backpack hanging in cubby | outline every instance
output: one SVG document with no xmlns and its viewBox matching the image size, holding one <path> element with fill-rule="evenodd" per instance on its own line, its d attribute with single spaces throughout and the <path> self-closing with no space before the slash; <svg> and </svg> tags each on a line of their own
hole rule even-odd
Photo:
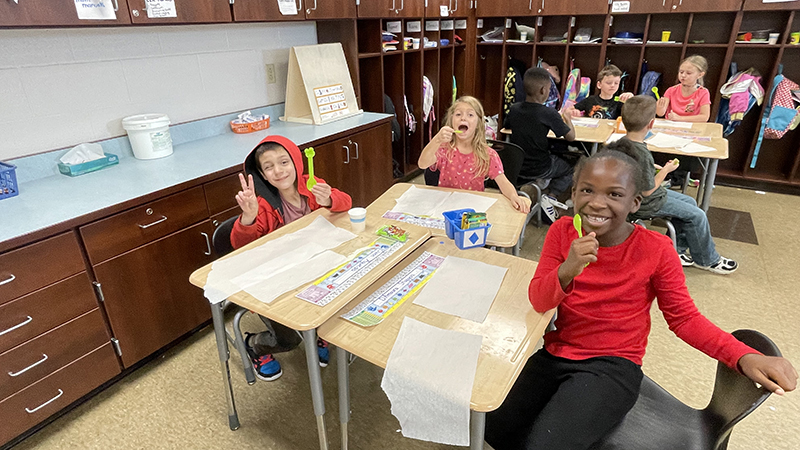
<svg viewBox="0 0 800 450">
<path fill-rule="evenodd" d="M 771 139 L 780 139 L 789 131 L 795 129 L 800 121 L 800 114 L 797 106 L 800 101 L 800 86 L 782 75 L 782 66 L 780 64 L 778 74 L 773 81 L 773 86 L 766 106 L 764 110 L 759 134 L 749 168 L 755 168 L 762 142 L 764 138 Z"/>
<path fill-rule="evenodd" d="M 558 109 L 558 102 L 560 101 L 560 97 L 557 85 L 555 80 L 551 73 L 550 78 L 551 82 L 550 91 L 547 99 L 544 104 L 547 107 Z M 539 58 L 537 63 L 537 67 L 543 68 L 543 58 Z"/>
<path fill-rule="evenodd" d="M 524 86 L 523 79 L 526 68 L 525 64 L 521 61 L 514 59 L 510 59 L 504 82 L 504 92 L 503 96 L 504 100 L 503 109 L 504 115 L 508 115 L 512 104 L 524 101 L 526 96 Z"/>
<path fill-rule="evenodd" d="M 662 74 L 658 72 L 652 71 L 646 71 L 642 77 L 639 94 L 642 95 L 648 95 L 655 98 L 655 94 L 651 91 L 653 87 L 658 87 L 661 81 Z M 643 63 L 643 67 L 646 67 L 646 63 Z"/>
</svg>

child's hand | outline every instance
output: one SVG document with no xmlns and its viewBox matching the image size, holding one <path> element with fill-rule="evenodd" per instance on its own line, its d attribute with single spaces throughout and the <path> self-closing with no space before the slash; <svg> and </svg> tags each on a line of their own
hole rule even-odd
<svg viewBox="0 0 800 450">
<path fill-rule="evenodd" d="M 595 233 L 592 232 L 587 235 L 572 241 L 566 262 L 562 263 L 559 269 L 559 278 L 562 282 L 562 286 L 568 285 L 572 280 L 582 272 L 586 265 L 597 261 L 597 255 L 599 243 L 595 237 Z M 567 281 L 566 285 L 563 281 Z"/>
<path fill-rule="evenodd" d="M 331 196 L 331 187 L 326 184 L 318 182 L 311 190 L 311 192 L 314 196 L 320 206 L 326 207 L 330 207 L 332 203 L 330 196 Z"/>
<path fill-rule="evenodd" d="M 633 93 L 629 92 L 625 92 L 619 96 L 619 101 L 623 103 L 634 96 Z"/>
<path fill-rule="evenodd" d="M 579 110 L 575 109 L 575 108 L 571 106 L 565 111 L 572 117 L 580 117 L 584 114 Z"/>
<path fill-rule="evenodd" d="M 562 113 L 562 118 L 566 124 L 571 126 L 572 124 L 572 119 L 571 121 L 572 115 L 568 109 Z"/>
<path fill-rule="evenodd" d="M 656 114 L 659 116 L 664 116 L 668 107 L 669 103 L 669 99 L 665 97 L 661 97 L 657 102 L 657 110 Z"/>
<path fill-rule="evenodd" d="M 517 195 L 513 197 L 515 198 L 510 198 L 512 205 L 517 211 L 527 214 L 530 212 L 530 200 L 526 198 Z"/>
<path fill-rule="evenodd" d="M 774 357 L 751 353 L 743 356 L 739 359 L 738 364 L 744 374 L 749 378 L 775 394 L 781 395 L 796 388 L 798 377 L 798 373 L 792 365 L 787 359 L 780 357 Z"/>
<path fill-rule="evenodd" d="M 432 139 L 438 141 L 440 145 L 445 143 L 449 143 L 451 141 L 454 131 L 454 129 L 448 126 L 443 126 L 439 131 Z"/>
<path fill-rule="evenodd" d="M 242 215 L 240 219 L 241 224 L 247 226 L 253 224 L 258 213 L 258 205 L 257 196 L 255 192 L 253 179 L 253 175 L 248 175 L 248 180 L 245 181 L 244 175 L 240 172 L 239 177 L 242 188 L 235 196 L 237 202 L 242 210 Z"/>
<path fill-rule="evenodd" d="M 670 111 L 668 115 L 665 117 L 669 120 L 676 121 L 680 121 L 682 117 L 673 111 Z"/>
<path fill-rule="evenodd" d="M 667 162 L 663 167 L 663 170 L 665 170 L 665 173 L 670 173 L 676 170 L 679 166 L 679 162 L 677 158 Z"/>
</svg>

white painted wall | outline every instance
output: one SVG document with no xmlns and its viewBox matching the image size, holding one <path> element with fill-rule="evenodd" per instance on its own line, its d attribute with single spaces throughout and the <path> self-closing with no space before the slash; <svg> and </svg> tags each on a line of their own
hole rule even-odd
<svg viewBox="0 0 800 450">
<path fill-rule="evenodd" d="M 125 116 L 146 113 L 167 113 L 173 124 L 284 102 L 289 47 L 316 44 L 315 22 L 298 23 L 252 24 L 66 29 L 0 30 L 0 161 L 122 135 L 121 120 Z M 276 64 L 277 83 L 267 85 L 265 64 Z"/>
</svg>

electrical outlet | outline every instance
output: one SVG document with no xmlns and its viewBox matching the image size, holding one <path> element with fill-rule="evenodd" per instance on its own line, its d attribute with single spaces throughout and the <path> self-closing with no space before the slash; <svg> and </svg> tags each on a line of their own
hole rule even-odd
<svg viewBox="0 0 800 450">
<path fill-rule="evenodd" d="M 266 73 L 267 83 L 270 84 L 275 84 L 276 82 L 276 77 L 274 64 L 267 64 L 266 67 Z"/>
</svg>

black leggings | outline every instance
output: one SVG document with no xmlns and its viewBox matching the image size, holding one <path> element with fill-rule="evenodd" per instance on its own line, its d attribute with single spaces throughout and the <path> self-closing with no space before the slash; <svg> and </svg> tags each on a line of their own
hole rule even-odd
<svg viewBox="0 0 800 450">
<path fill-rule="evenodd" d="M 485 436 L 488 443 L 496 450 L 524 449 L 535 450 L 577 450 L 586 449 L 610 432 L 633 406 L 637 399 L 643 374 L 639 365 L 620 357 L 598 357 L 575 361 L 556 357 L 541 349 L 529 359 L 503 404 L 496 410 L 487 414 Z"/>
</svg>

